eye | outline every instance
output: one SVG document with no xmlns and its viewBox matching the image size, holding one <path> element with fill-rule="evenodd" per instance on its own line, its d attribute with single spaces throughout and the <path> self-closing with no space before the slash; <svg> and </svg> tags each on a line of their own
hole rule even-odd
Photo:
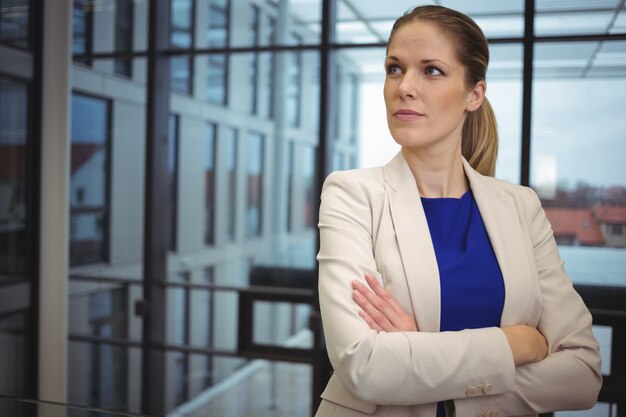
<svg viewBox="0 0 626 417">
<path fill-rule="evenodd" d="M 444 75 L 442 71 L 439 69 L 433 66 L 430 66 L 425 69 L 425 74 L 429 76 L 439 76 Z"/>
<path fill-rule="evenodd" d="M 386 68 L 387 74 L 392 75 L 397 75 L 401 73 L 401 69 L 399 65 L 395 64 L 388 64 Z"/>
</svg>

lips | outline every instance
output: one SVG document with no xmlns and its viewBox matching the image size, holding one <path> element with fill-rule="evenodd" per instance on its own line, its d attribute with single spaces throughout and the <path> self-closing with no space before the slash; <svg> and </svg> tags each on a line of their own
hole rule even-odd
<svg viewBox="0 0 626 417">
<path fill-rule="evenodd" d="M 399 120 L 415 120 L 420 118 L 424 116 L 425 115 L 421 113 L 414 110 L 408 109 L 400 109 L 393 113 L 394 117 Z"/>
</svg>

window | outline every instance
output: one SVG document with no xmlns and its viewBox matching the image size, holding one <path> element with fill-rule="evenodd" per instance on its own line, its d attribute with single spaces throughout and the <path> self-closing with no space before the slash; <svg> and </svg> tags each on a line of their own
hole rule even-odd
<svg viewBox="0 0 626 417">
<path fill-rule="evenodd" d="M 170 45 L 175 48 L 190 48 L 194 46 L 193 27 L 193 10 L 194 4 L 193 0 L 171 0 Z M 193 73 L 192 58 L 186 55 L 174 56 L 170 58 L 170 69 L 171 89 L 176 92 L 184 94 L 191 94 Z"/>
<path fill-rule="evenodd" d="M 228 202 L 226 235 L 228 241 L 235 241 L 237 237 L 237 165 L 238 167 L 237 158 L 238 149 L 237 142 L 237 131 L 233 128 L 226 128 L 225 146 L 226 178 L 226 190 Z"/>
<path fill-rule="evenodd" d="M 623 234 L 624 226 L 623 224 L 612 224 L 610 228 L 610 233 L 611 235 L 620 236 Z"/>
<path fill-rule="evenodd" d="M 206 127 L 205 142 L 204 146 L 205 150 L 204 178 L 205 202 L 205 232 L 204 236 L 205 244 L 210 245 L 214 244 L 215 238 L 215 171 L 215 147 L 217 126 L 210 122 Z"/>
<path fill-rule="evenodd" d="M 133 11 L 134 3 L 127 0 L 117 0 L 116 7 L 115 32 L 115 48 L 116 52 L 131 52 L 133 48 Z M 125 58 L 116 58 L 114 64 L 115 73 L 121 75 L 128 77 L 132 77 L 132 59 L 124 57 Z"/>
<path fill-rule="evenodd" d="M 93 52 L 93 16 L 92 3 L 88 0 L 75 0 L 74 3 L 72 23 L 73 25 L 73 37 L 72 50 L 73 54 L 86 55 L 86 58 L 76 61 L 86 65 L 91 65 L 92 61 L 89 57 Z"/>
<path fill-rule="evenodd" d="M 286 180 L 287 184 L 286 203 L 286 230 L 289 232 L 293 232 L 293 220 L 294 216 L 293 209 L 294 187 L 295 155 L 296 148 L 293 141 L 289 141 L 286 148 L 287 155 L 286 159 L 287 163 Z"/>
<path fill-rule="evenodd" d="M 291 52 L 287 53 L 288 61 L 288 66 L 286 102 L 287 124 L 291 127 L 299 127 L 301 122 L 301 113 L 302 61 L 302 52 Z M 292 35 L 293 41 L 297 44 L 302 44 L 301 38 L 293 33 Z"/>
<path fill-rule="evenodd" d="M 261 86 L 261 94 L 265 94 L 265 99 L 261 99 L 265 104 L 261 110 L 263 112 L 263 116 L 270 119 L 274 117 L 274 80 L 275 76 L 274 72 L 276 56 L 273 52 L 264 52 L 259 54 L 260 64 L 263 69 L 263 86 Z M 261 42 L 265 45 L 271 45 L 276 43 L 276 19 L 269 17 L 261 28 Z"/>
<path fill-rule="evenodd" d="M 168 327 L 167 342 L 179 346 L 185 346 L 189 345 L 190 339 L 190 323 L 191 309 L 190 300 L 191 290 L 187 287 L 175 287 L 167 289 L 167 293 L 168 303 L 171 307 L 172 312 L 169 316 L 172 322 Z M 168 360 L 173 368 L 173 373 L 172 377 L 174 390 L 169 394 L 173 395 L 173 405 L 178 405 L 189 399 L 190 354 L 186 352 L 175 351 L 167 353 Z M 176 280 L 180 283 L 190 283 L 190 274 L 186 272 L 176 274 Z"/>
<path fill-rule="evenodd" d="M 207 72 L 206 87 L 207 85 L 206 97 L 207 101 L 214 104 L 222 105 L 226 105 L 227 101 L 227 57 L 223 54 L 212 54 L 207 57 Z"/>
<path fill-rule="evenodd" d="M 258 133 L 250 132 L 247 137 L 246 150 L 247 157 L 246 160 L 247 185 L 246 224 L 246 237 L 254 237 L 261 236 L 262 230 L 263 204 L 263 183 L 264 161 L 264 137 Z"/>
<path fill-rule="evenodd" d="M 623 116 L 623 105 L 626 101 L 626 42 L 622 41 L 542 43 L 535 46 L 535 73 L 533 96 L 531 182 L 541 198 L 556 238 L 562 245 L 559 250 L 574 283 L 623 286 L 626 281 L 626 271 L 623 267 L 625 240 L 612 235 L 608 225 L 621 217 L 626 218 L 626 172 L 623 168 L 626 157 L 626 144 L 623 140 L 626 122 Z M 588 107 L 593 102 L 593 111 Z"/>
<path fill-rule="evenodd" d="M 28 132 L 28 91 L 27 84 L 6 79 L 0 77 L 0 274 L 25 274 L 28 268 L 27 257 L 29 220 L 27 216 L 27 196 Z"/>
<path fill-rule="evenodd" d="M 316 148 L 312 146 L 303 146 L 303 166 L 302 170 L 304 194 L 304 203 L 303 222 L 305 227 L 312 228 L 315 226 L 316 195 L 315 186 L 315 172 Z"/>
<path fill-rule="evenodd" d="M 26 352 L 30 350 L 27 345 L 28 339 L 26 330 L 30 325 L 28 318 L 28 312 L 19 312 L 17 313 L 0 314 L 0 341 L 2 344 L 3 353 L 0 359 L 0 363 L 2 367 L 2 373 L 0 373 L 0 394 L 19 397 L 25 396 L 25 388 L 29 382 L 29 373 L 24 371 L 29 362 Z"/>
<path fill-rule="evenodd" d="M 249 56 L 248 72 L 249 94 L 248 100 L 249 110 L 250 113 L 255 114 L 258 112 L 257 100 L 258 94 L 258 79 L 260 58 L 258 53 L 250 53 Z M 251 6 L 251 13 L 249 33 L 250 41 L 251 46 L 260 46 L 260 12 L 258 6 Z"/>
<path fill-rule="evenodd" d="M 30 47 L 29 34 L 30 4 L 30 0 L 0 0 L 0 43 L 20 48 L 27 49 Z"/>
<path fill-rule="evenodd" d="M 170 216 L 169 251 L 176 251 L 177 249 L 178 192 L 178 161 L 179 139 L 179 118 L 175 115 L 170 115 L 168 122 L 168 166 L 169 188 L 170 210 Z"/>
<path fill-rule="evenodd" d="M 192 90 L 191 62 L 189 58 L 185 56 L 175 56 L 170 58 L 171 82 L 171 89 L 175 92 L 185 94 L 191 94 Z"/>
<path fill-rule="evenodd" d="M 127 350 L 112 345 L 95 343 L 89 345 L 89 370 L 90 377 L 88 381 L 89 405 L 106 408 L 123 408 L 128 406 L 128 394 L 126 372 L 128 360 Z M 128 301 L 127 288 L 121 287 L 111 290 L 92 292 L 88 297 L 88 306 L 87 310 L 90 335 L 98 337 L 123 338 L 127 337 Z"/>
<path fill-rule="evenodd" d="M 107 241 L 108 229 L 108 179 L 110 119 L 110 104 L 107 100 L 77 94 L 72 97 L 71 137 L 70 198 L 70 265 L 74 266 L 108 261 Z M 82 200 L 78 201 L 79 189 Z"/>
<path fill-rule="evenodd" d="M 206 59 L 206 84 L 207 88 L 206 97 L 207 101 L 214 104 L 222 105 L 226 105 L 228 100 L 227 95 L 227 83 L 228 57 L 224 54 L 211 54 Z M 208 47 L 223 48 L 228 46 L 229 20 L 228 22 L 229 10 L 229 0 L 210 0 L 209 4 L 208 17 L 206 31 L 206 42 Z"/>
<path fill-rule="evenodd" d="M 222 48 L 228 46 L 228 40 L 229 24 L 228 20 L 229 8 L 229 0 L 209 0 L 209 10 L 208 25 L 206 33 L 208 47 Z"/>
<path fill-rule="evenodd" d="M 170 43 L 173 47 L 188 48 L 193 45 L 193 0 L 171 0 L 171 14 Z"/>
</svg>

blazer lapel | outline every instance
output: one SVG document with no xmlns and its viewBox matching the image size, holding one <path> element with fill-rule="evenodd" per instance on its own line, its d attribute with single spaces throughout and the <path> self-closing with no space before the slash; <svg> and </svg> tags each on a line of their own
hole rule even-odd
<svg viewBox="0 0 626 417">
<path fill-rule="evenodd" d="M 440 297 L 439 274 L 435 253 L 427 222 L 416 183 L 412 174 L 401 152 L 384 167 L 385 178 L 390 205 L 390 211 L 409 291 L 409 295 L 418 327 L 420 331 L 435 332 L 439 331 L 440 321 Z"/>
<path fill-rule="evenodd" d="M 469 180 L 472 191 L 497 259 L 503 277 L 505 288 L 505 301 L 500 325 L 520 324 L 519 320 L 529 308 L 529 302 L 528 281 L 531 277 L 532 271 L 529 264 L 519 218 L 519 211 L 511 197 L 501 191 L 492 184 L 488 184 L 483 177 L 470 166 L 464 158 L 463 162 L 466 175 Z"/>
</svg>

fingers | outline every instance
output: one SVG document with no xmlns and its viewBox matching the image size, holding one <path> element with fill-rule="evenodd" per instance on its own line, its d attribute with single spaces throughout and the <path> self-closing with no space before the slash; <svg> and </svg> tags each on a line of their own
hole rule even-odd
<svg viewBox="0 0 626 417">
<path fill-rule="evenodd" d="M 365 277 L 369 287 L 356 280 L 353 283 L 353 298 L 366 315 L 361 315 L 368 325 L 373 329 L 379 331 L 383 330 L 388 332 L 397 331 L 418 331 L 416 322 L 414 316 L 407 313 L 393 297 L 381 284 L 374 275 L 367 273 Z"/>
<path fill-rule="evenodd" d="M 374 275 L 368 272 L 365 275 L 366 280 L 376 295 L 377 295 L 381 298 L 394 310 L 396 314 L 400 315 L 405 314 L 404 310 L 396 301 L 391 295 L 382 285 Z"/>
<path fill-rule="evenodd" d="M 366 321 L 371 328 L 380 331 L 392 331 L 396 328 L 387 317 L 383 311 L 384 307 L 379 301 L 378 297 L 371 291 L 361 284 L 355 281 L 354 286 L 355 290 L 353 292 L 353 299 L 371 321 L 371 323 L 375 323 L 374 327 L 367 319 Z"/>
<path fill-rule="evenodd" d="M 366 323 L 367 323 L 370 328 L 379 332 L 383 331 L 382 327 L 380 327 L 370 315 L 365 312 L 365 311 L 361 310 L 359 313 L 360 317 L 362 317 Z"/>
</svg>

